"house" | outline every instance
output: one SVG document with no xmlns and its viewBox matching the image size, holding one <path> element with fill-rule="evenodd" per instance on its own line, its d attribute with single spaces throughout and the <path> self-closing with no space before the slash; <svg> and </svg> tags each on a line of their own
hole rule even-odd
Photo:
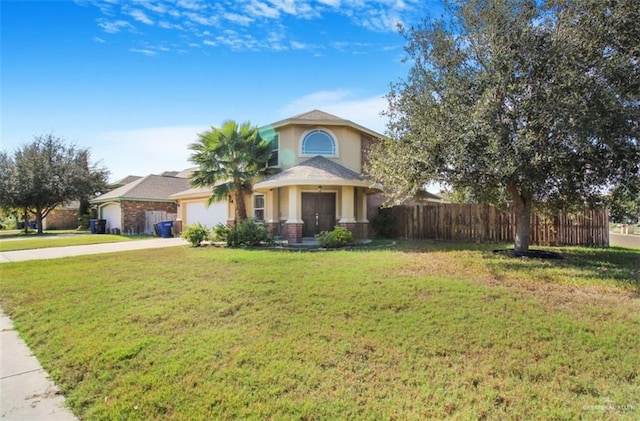
<svg viewBox="0 0 640 421">
<path fill-rule="evenodd" d="M 149 175 L 145 177 L 130 176 L 114 184 L 120 186 L 90 201 L 90 203 L 97 205 L 97 218 L 106 220 L 106 231 L 114 230 L 125 234 L 154 233 L 154 224 L 162 220 L 175 220 L 177 213 L 177 202 L 170 198 L 171 195 L 189 188 L 188 171 L 183 172 L 171 172 L 160 175 Z"/>
<path fill-rule="evenodd" d="M 79 224 L 78 219 L 78 210 L 80 205 L 79 201 L 71 201 L 57 206 L 49 212 L 42 222 L 44 230 L 67 229 L 77 229 Z"/>
<path fill-rule="evenodd" d="M 294 243 L 300 243 L 304 237 L 312 237 L 324 230 L 332 230 L 336 225 L 343 226 L 353 232 L 356 238 L 363 239 L 369 237 L 369 223 L 367 217 L 370 196 L 381 193 L 381 188 L 363 175 L 363 166 L 366 162 L 369 145 L 383 135 L 348 120 L 317 110 L 313 110 L 260 128 L 263 137 L 271 140 L 274 154 L 268 165 L 280 170 L 276 175 L 254 182 L 252 194 L 246 198 L 248 214 L 263 222 L 271 233 Z M 198 222 L 210 226 L 222 221 L 233 225 L 234 205 L 229 201 L 218 202 L 207 208 L 206 202 L 212 192 L 206 189 L 190 189 L 170 196 L 179 202 L 179 218 L 184 226 Z"/>
</svg>

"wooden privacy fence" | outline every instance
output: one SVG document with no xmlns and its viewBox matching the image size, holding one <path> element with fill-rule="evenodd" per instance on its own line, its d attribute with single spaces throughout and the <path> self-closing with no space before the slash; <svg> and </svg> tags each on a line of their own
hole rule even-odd
<svg viewBox="0 0 640 421">
<path fill-rule="evenodd" d="M 501 210 L 491 205 L 469 204 L 426 204 L 422 205 L 398 206 L 389 209 L 384 209 L 380 211 L 392 213 L 394 222 L 394 238 L 421 240 L 426 239 L 489 242 L 513 242 L 515 238 L 515 216 L 513 212 Z M 531 218 L 531 245 L 576 245 L 605 247 L 609 245 L 609 233 L 608 216 L 606 210 L 585 210 L 580 213 L 569 215 L 559 212 L 548 218 L 534 212 Z"/>
</svg>

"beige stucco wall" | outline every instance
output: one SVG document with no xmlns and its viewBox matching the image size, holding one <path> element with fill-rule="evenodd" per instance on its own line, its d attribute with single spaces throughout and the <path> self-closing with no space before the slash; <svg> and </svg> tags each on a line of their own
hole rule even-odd
<svg viewBox="0 0 640 421">
<path fill-rule="evenodd" d="M 326 157 L 337 163 L 360 174 L 362 165 L 361 160 L 361 134 L 355 130 L 348 127 L 326 126 L 318 126 L 314 125 L 306 126 L 295 126 L 281 127 L 277 131 L 279 138 L 279 151 L 281 168 L 285 169 L 298 164 L 312 157 L 312 156 L 301 156 L 301 144 L 304 136 L 308 131 L 315 130 L 323 130 L 333 135 L 336 142 L 338 155 L 336 158 Z"/>
</svg>

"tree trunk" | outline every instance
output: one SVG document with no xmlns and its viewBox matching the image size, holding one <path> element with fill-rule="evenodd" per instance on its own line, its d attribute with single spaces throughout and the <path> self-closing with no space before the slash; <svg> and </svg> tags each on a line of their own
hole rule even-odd
<svg viewBox="0 0 640 421">
<path fill-rule="evenodd" d="M 244 189 L 236 187 L 235 196 L 236 207 L 235 208 L 235 214 L 236 224 L 247 219 L 247 215 L 246 206 L 244 198 Z"/>
<path fill-rule="evenodd" d="M 36 224 L 37 232 L 38 236 L 43 234 L 43 225 L 42 210 L 38 208 L 37 207 L 35 216 L 36 220 Z"/>
<path fill-rule="evenodd" d="M 530 238 L 530 223 L 532 208 L 532 200 L 533 194 L 529 191 L 523 188 L 519 189 L 515 183 L 516 182 L 509 182 L 508 186 L 508 190 L 513 201 L 514 206 L 516 223 L 515 244 L 514 250 L 518 252 L 526 252 L 529 250 Z"/>
<path fill-rule="evenodd" d="M 28 210 L 26 207 L 24 210 L 24 233 L 27 234 L 28 234 L 29 226 L 29 219 Z"/>
</svg>

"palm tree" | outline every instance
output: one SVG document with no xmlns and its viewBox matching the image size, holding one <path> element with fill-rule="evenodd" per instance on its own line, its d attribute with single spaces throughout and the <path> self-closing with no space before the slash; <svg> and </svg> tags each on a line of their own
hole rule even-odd
<svg viewBox="0 0 640 421">
<path fill-rule="evenodd" d="M 199 134 L 199 141 L 190 145 L 189 149 L 193 151 L 189 161 L 199 166 L 190 177 L 190 184 L 195 187 L 212 187 L 212 194 L 206 203 L 208 204 L 225 199 L 232 195 L 235 203 L 235 221 L 239 222 L 247 219 L 247 213 L 244 195 L 251 192 L 251 183 L 258 177 L 268 174 L 272 171 L 266 167 L 272 152 L 269 140 L 263 140 L 257 127 L 252 127 L 248 121 L 240 125 L 232 120 L 226 120 L 220 129 L 213 127 L 209 131 Z"/>
</svg>

